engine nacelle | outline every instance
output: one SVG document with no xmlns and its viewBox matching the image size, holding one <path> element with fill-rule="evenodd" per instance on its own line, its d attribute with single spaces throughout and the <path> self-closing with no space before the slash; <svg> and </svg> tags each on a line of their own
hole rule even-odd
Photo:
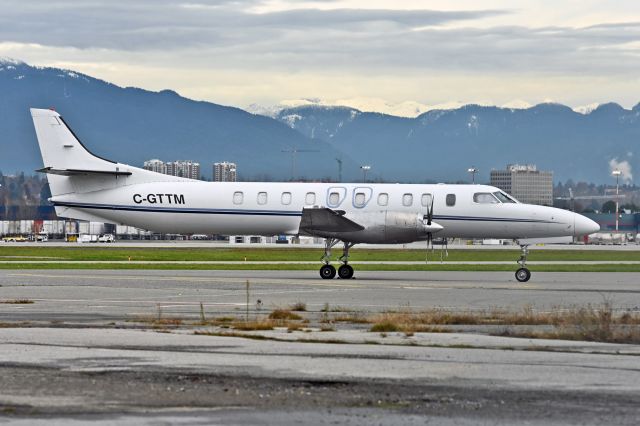
<svg viewBox="0 0 640 426">
<path fill-rule="evenodd" d="M 441 226 L 433 222 L 428 226 L 423 214 L 392 211 L 380 211 L 378 212 L 346 213 L 344 217 L 364 227 L 364 230 L 344 232 L 322 232 L 323 235 L 315 234 L 324 237 L 330 237 L 355 243 L 388 244 L 408 243 L 426 239 L 428 234 L 437 232 L 443 229 Z"/>
</svg>

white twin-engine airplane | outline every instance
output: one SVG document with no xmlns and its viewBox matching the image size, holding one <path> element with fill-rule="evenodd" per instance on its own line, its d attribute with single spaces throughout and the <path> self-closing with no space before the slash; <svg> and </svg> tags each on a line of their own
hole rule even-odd
<svg viewBox="0 0 640 426">
<path fill-rule="evenodd" d="M 45 167 L 39 171 L 47 173 L 54 206 L 58 217 L 129 225 L 161 233 L 198 233 L 236 235 L 305 235 L 326 238 L 320 274 L 323 279 L 334 279 L 337 270 L 330 263 L 331 248 L 339 242 L 345 244 L 337 273 L 340 278 L 347 279 L 353 277 L 353 269 L 348 263 L 349 249 L 357 243 L 394 244 L 430 240 L 434 234 L 441 237 L 514 239 L 520 244 L 522 252 L 516 277 L 519 282 L 528 281 L 532 273 L 526 268 L 528 245 L 539 239 L 590 234 L 599 231 L 599 225 L 582 215 L 556 208 L 524 204 L 497 188 L 484 185 L 412 184 L 224 182 L 205 182 L 161 174 L 100 158 L 92 154 L 86 149 L 57 112 L 45 109 L 30 109 Z"/>
</svg>

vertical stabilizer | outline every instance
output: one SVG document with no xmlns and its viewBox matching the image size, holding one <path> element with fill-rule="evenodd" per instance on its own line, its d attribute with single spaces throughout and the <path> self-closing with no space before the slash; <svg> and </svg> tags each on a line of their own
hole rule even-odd
<svg viewBox="0 0 640 426">
<path fill-rule="evenodd" d="M 74 193 L 88 192 L 136 183 L 164 181 L 184 181 L 188 179 L 160 174 L 119 163 L 99 157 L 93 154 L 84 146 L 59 114 L 55 111 L 47 109 L 30 109 L 44 166 L 40 171 L 48 174 L 48 180 L 52 196 Z"/>
<path fill-rule="evenodd" d="M 109 172 L 116 170 L 116 162 L 98 157 L 87 150 L 57 112 L 45 109 L 31 109 L 32 116 L 45 168 L 56 170 L 66 170 L 83 169 Z"/>
</svg>

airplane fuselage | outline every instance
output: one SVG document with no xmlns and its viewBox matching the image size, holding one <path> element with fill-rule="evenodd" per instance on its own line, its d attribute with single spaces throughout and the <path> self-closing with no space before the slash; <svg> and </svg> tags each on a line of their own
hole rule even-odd
<svg viewBox="0 0 640 426">
<path fill-rule="evenodd" d="M 52 200 L 59 209 L 59 215 L 65 216 L 63 207 L 72 208 L 103 219 L 107 222 L 126 224 L 163 233 L 193 233 L 261 235 L 298 234 L 303 208 L 321 206 L 344 211 L 346 217 L 366 221 L 380 213 L 409 214 L 421 218 L 427 211 L 432 195 L 434 206 L 433 220 L 443 227 L 438 237 L 487 238 L 542 238 L 579 235 L 584 232 L 580 216 L 568 211 L 549 207 L 509 202 L 500 202 L 489 195 L 501 191 L 494 187 L 482 185 L 416 184 L 343 184 L 325 183 L 217 182 L 186 181 L 178 182 L 156 182 L 128 185 L 126 176 L 114 180 L 113 188 L 89 192 L 56 196 Z"/>
</svg>

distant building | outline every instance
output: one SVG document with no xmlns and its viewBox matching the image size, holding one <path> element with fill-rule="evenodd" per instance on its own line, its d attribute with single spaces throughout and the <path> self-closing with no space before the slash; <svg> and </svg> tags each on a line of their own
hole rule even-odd
<svg viewBox="0 0 640 426">
<path fill-rule="evenodd" d="M 237 168 L 236 164 L 224 161 L 225 162 L 220 162 L 214 163 L 213 168 L 213 173 L 214 181 L 219 182 L 233 182 L 237 181 Z"/>
<path fill-rule="evenodd" d="M 144 169 L 164 174 L 175 176 L 184 177 L 192 179 L 200 179 L 200 164 L 189 160 L 180 160 L 166 163 L 157 159 L 154 159 L 144 162 Z"/>
<path fill-rule="evenodd" d="M 166 174 L 166 166 L 164 162 L 158 159 L 151 159 L 153 160 L 145 161 L 144 164 L 143 169 L 159 173 Z"/>
<path fill-rule="evenodd" d="M 499 188 L 510 194 L 523 203 L 551 206 L 553 203 L 553 171 L 538 171 L 536 165 L 529 164 L 525 165 L 511 164 L 504 170 L 492 170 L 490 173 L 490 184 Z"/>
<path fill-rule="evenodd" d="M 200 179 L 200 164 L 189 160 L 180 160 L 172 162 L 166 163 L 167 170 L 166 174 L 193 179 Z"/>
</svg>

